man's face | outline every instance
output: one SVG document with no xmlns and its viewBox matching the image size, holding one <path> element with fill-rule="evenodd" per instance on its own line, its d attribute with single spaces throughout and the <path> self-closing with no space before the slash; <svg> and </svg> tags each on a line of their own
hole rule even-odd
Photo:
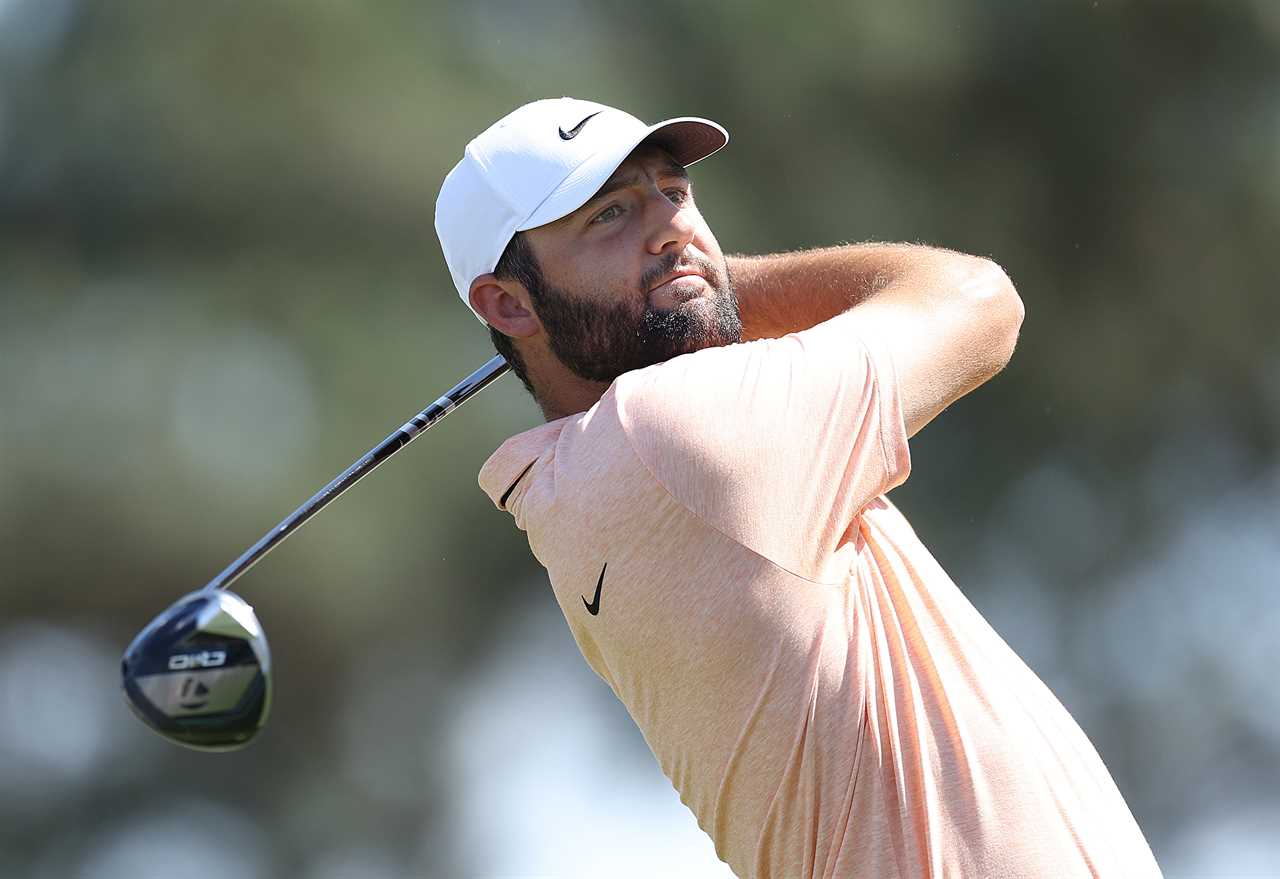
<svg viewBox="0 0 1280 879">
<path fill-rule="evenodd" d="M 529 292 L 553 352 L 565 366 L 581 378 L 608 383 L 623 373 L 704 348 L 741 341 L 738 305 L 721 249 L 695 205 L 687 174 L 662 148 L 641 146 L 629 156 L 589 202 L 561 220 L 524 233 L 541 267 L 541 284 Z"/>
</svg>

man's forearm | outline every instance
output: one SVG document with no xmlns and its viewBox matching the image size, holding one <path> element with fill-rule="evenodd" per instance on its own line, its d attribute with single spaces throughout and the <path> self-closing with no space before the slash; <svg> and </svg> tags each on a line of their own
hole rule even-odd
<svg viewBox="0 0 1280 879">
<path fill-rule="evenodd" d="M 887 288 L 905 285 L 929 287 L 927 281 L 942 278 L 956 261 L 975 259 L 952 251 L 919 245 L 897 244 L 852 244 L 795 252 L 758 256 L 737 255 L 726 257 L 740 304 L 744 339 L 775 338 L 813 326 L 864 302 Z"/>
</svg>

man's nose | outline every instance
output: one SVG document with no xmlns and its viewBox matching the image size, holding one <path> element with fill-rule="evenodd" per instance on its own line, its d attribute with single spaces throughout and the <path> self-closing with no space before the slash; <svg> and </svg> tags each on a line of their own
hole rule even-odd
<svg viewBox="0 0 1280 879">
<path fill-rule="evenodd" d="M 690 217 L 663 194 L 658 193 L 650 209 L 654 216 L 654 228 L 649 237 L 648 250 L 655 255 L 659 255 L 668 248 L 673 248 L 678 253 L 683 253 L 694 236 L 694 226 Z"/>
</svg>

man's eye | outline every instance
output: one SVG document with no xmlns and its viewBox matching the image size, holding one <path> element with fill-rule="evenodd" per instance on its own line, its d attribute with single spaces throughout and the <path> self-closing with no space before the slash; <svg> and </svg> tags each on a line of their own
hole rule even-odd
<svg viewBox="0 0 1280 879">
<path fill-rule="evenodd" d="M 682 189 L 671 189 L 666 192 L 668 197 L 674 204 L 679 205 L 689 200 L 690 194 L 686 191 Z"/>
<path fill-rule="evenodd" d="M 617 205 L 611 205 L 592 219 L 591 223 L 606 222 L 621 215 L 621 208 Z"/>
</svg>

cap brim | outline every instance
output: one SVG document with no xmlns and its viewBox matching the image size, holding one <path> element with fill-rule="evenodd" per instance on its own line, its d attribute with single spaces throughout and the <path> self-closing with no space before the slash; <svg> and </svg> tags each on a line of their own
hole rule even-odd
<svg viewBox="0 0 1280 879">
<path fill-rule="evenodd" d="M 650 127 L 648 135 L 639 142 L 653 142 L 665 149 L 682 165 L 687 167 L 713 154 L 725 146 L 728 141 L 728 133 L 723 127 L 712 121 L 696 117 L 681 117 L 662 122 Z"/>
<path fill-rule="evenodd" d="M 661 122 L 642 130 L 637 137 L 620 140 L 611 150 L 603 150 L 581 164 L 517 227 L 517 231 L 532 229 L 555 221 L 575 211 L 590 199 L 639 144 L 649 142 L 662 147 L 680 164 L 687 167 L 711 155 L 728 143 L 728 132 L 717 123 L 699 117 L 680 117 Z"/>
</svg>

